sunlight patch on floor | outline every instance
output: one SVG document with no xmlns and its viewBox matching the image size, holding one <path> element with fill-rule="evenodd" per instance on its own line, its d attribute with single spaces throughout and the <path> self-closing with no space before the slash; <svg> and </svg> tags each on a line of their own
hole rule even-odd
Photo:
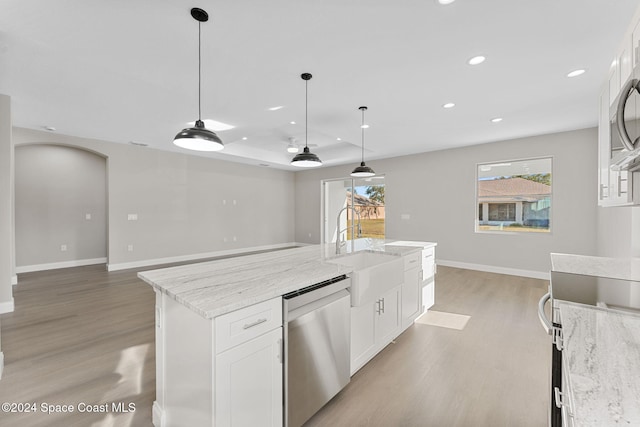
<svg viewBox="0 0 640 427">
<path fill-rule="evenodd" d="M 463 330 L 471 316 L 437 311 L 429 310 L 417 319 L 415 322 L 422 324 L 447 328 L 459 330 Z"/>
</svg>

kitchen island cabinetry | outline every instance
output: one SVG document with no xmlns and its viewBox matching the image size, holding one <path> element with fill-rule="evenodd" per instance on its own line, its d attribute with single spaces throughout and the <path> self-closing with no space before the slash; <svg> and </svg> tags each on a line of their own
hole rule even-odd
<svg viewBox="0 0 640 427">
<path fill-rule="evenodd" d="M 400 285 L 386 292 L 373 302 L 351 308 L 351 376 L 355 373 L 395 338 L 400 332 L 400 309 L 399 305 Z"/>
<path fill-rule="evenodd" d="M 155 426 L 252 426 L 259 425 L 281 427 L 283 420 L 282 403 L 283 399 L 282 320 L 282 303 L 279 297 L 212 319 L 205 319 L 160 292 L 156 291 L 156 345 L 157 399 L 154 403 L 153 422 Z"/>
</svg>

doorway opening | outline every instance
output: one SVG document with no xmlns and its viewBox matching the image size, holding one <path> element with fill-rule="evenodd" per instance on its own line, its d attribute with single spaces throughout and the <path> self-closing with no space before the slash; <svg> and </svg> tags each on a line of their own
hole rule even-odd
<svg viewBox="0 0 640 427">
<path fill-rule="evenodd" d="M 344 178 L 322 181 L 322 243 L 331 243 L 336 244 L 336 251 L 343 247 L 351 245 L 359 239 L 385 239 L 385 179 L 384 175 L 367 178 Z"/>
</svg>

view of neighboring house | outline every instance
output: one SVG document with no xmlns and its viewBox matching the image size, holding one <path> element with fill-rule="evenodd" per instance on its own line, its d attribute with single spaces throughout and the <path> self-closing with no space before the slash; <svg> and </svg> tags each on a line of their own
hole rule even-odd
<svg viewBox="0 0 640 427">
<path fill-rule="evenodd" d="M 551 185 L 519 177 L 511 177 L 478 181 L 478 221 L 479 225 L 499 225 L 508 226 L 514 224 L 531 227 L 549 228 L 551 197 Z"/>
<path fill-rule="evenodd" d="M 385 207 L 383 203 L 372 199 L 366 196 L 355 193 L 353 197 L 353 202 L 355 209 L 360 215 L 362 219 L 385 219 Z M 346 199 L 346 205 L 350 207 L 352 203 L 352 193 L 347 190 Z M 348 209 L 348 219 L 351 220 L 351 209 Z"/>
</svg>

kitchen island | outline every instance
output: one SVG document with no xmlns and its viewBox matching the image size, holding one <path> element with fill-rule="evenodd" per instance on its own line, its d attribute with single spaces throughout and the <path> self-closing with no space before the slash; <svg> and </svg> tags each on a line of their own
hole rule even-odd
<svg viewBox="0 0 640 427">
<path fill-rule="evenodd" d="M 314 245 L 156 270 L 139 273 L 139 277 L 151 285 L 156 292 L 156 400 L 153 407 L 153 422 L 155 426 L 232 425 L 283 425 L 283 332 L 282 295 L 328 280 L 354 273 L 354 267 L 339 261 L 355 254 L 335 255 L 335 245 Z M 372 239 L 360 239 L 348 252 L 373 252 L 405 260 L 412 283 L 401 283 L 396 288 L 395 312 L 390 305 L 387 310 L 396 324 L 383 341 L 377 340 L 374 350 L 378 351 L 411 324 L 402 321 L 402 307 L 405 300 L 413 299 L 418 309 L 407 318 L 413 319 L 422 312 L 423 277 L 433 290 L 434 267 L 430 265 L 426 274 L 418 267 L 420 260 L 433 263 L 435 243 L 407 242 L 400 244 Z M 364 363 L 376 354 L 369 349 L 365 359 L 358 359 Z"/>
</svg>

